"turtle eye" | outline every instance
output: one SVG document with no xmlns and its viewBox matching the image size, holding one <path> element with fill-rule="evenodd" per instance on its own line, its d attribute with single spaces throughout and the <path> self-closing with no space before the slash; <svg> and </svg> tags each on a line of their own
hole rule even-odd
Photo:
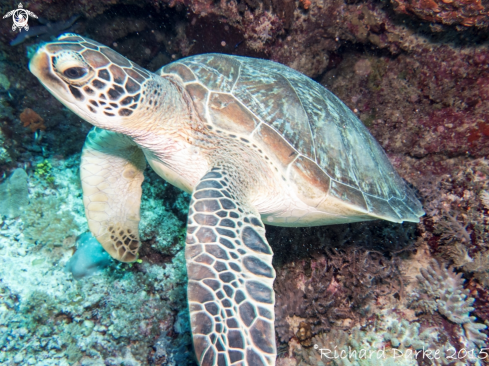
<svg viewBox="0 0 489 366">
<path fill-rule="evenodd" d="M 88 73 L 88 70 L 86 68 L 82 67 L 70 67 L 63 72 L 63 75 L 70 79 L 78 79 L 84 76 Z"/>
<path fill-rule="evenodd" d="M 63 80 L 69 84 L 76 85 L 81 85 L 87 82 L 94 73 L 93 69 L 86 63 L 80 55 L 72 51 L 68 50 L 69 51 L 62 51 L 52 57 L 52 62 L 53 68 Z"/>
</svg>

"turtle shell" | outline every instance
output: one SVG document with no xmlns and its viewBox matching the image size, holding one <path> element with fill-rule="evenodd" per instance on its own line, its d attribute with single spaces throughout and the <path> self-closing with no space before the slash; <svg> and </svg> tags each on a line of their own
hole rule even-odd
<svg viewBox="0 0 489 366">
<path fill-rule="evenodd" d="M 424 214 L 421 205 L 411 190 L 397 174 L 380 146 L 353 112 L 333 94 L 319 84 L 302 74 L 288 67 L 268 60 L 217 54 L 203 54 L 182 59 L 165 66 L 159 71 L 159 75 L 177 74 L 182 80 L 202 118 L 215 128 L 244 137 L 264 148 L 287 173 L 285 179 L 295 186 L 300 198 L 313 207 L 329 211 L 344 218 L 335 222 L 346 222 L 380 218 L 397 222 L 408 221 L 419 222 L 418 217 Z"/>
</svg>

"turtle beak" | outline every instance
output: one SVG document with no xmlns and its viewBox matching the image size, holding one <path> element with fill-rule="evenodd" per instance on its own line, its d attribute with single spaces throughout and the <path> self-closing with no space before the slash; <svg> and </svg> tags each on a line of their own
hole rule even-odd
<svg viewBox="0 0 489 366">
<path fill-rule="evenodd" d="M 44 72 L 45 74 L 46 68 L 50 66 L 48 61 L 49 61 L 47 56 L 45 52 L 42 52 L 42 49 L 39 49 L 34 55 L 31 59 L 29 63 L 29 70 L 39 79 Z"/>
<path fill-rule="evenodd" d="M 54 72 L 48 55 L 43 46 L 34 54 L 29 63 L 29 69 L 39 80 L 43 85 L 51 91 L 58 89 L 66 89 L 65 83 L 64 83 L 56 76 Z"/>
<path fill-rule="evenodd" d="M 29 69 L 38 79 L 50 93 L 63 104 L 70 108 L 75 101 L 66 83 L 57 76 L 53 69 L 49 54 L 44 47 L 40 47 L 31 59 L 29 63 Z"/>
</svg>

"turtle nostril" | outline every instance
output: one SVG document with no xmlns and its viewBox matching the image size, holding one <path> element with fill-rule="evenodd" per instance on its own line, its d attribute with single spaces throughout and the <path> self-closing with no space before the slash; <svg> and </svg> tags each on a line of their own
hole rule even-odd
<svg viewBox="0 0 489 366">
<path fill-rule="evenodd" d="M 88 71 L 87 70 L 86 68 L 80 67 L 73 67 L 66 69 L 63 73 L 63 75 L 71 79 L 78 79 L 86 75 Z"/>
</svg>

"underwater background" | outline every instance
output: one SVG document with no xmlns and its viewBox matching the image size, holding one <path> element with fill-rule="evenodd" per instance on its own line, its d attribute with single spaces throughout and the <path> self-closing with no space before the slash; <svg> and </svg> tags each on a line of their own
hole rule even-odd
<svg viewBox="0 0 489 366">
<path fill-rule="evenodd" d="M 488 346 L 489 298 L 489 1 L 485 0 L 215 0 L 77 1 L 31 0 L 22 5 L 40 18 L 29 18 L 30 31 L 12 31 L 12 18 L 0 19 L 0 365 L 196 365 L 192 348 L 186 296 L 186 274 L 183 250 L 189 195 L 163 181 L 149 169 L 145 170 L 140 229 L 142 245 L 138 261 L 132 264 L 113 262 L 87 230 L 79 175 L 80 153 L 90 125 L 61 105 L 28 70 L 27 64 L 38 43 L 65 32 L 75 32 L 105 44 L 150 71 L 186 56 L 212 52 L 259 57 L 283 63 L 313 78 L 335 94 L 354 111 L 385 150 L 397 171 L 416 191 L 426 213 L 419 224 L 380 221 L 308 228 L 281 228 L 267 226 L 267 238 L 274 251 L 278 366 L 315 365 L 489 365 L 483 349 Z M 385 357 L 328 358 L 319 350 L 385 350 Z M 16 1 L 0 1 L 1 15 L 19 7 Z M 422 349 L 440 350 L 438 359 L 414 354 Z"/>
</svg>

